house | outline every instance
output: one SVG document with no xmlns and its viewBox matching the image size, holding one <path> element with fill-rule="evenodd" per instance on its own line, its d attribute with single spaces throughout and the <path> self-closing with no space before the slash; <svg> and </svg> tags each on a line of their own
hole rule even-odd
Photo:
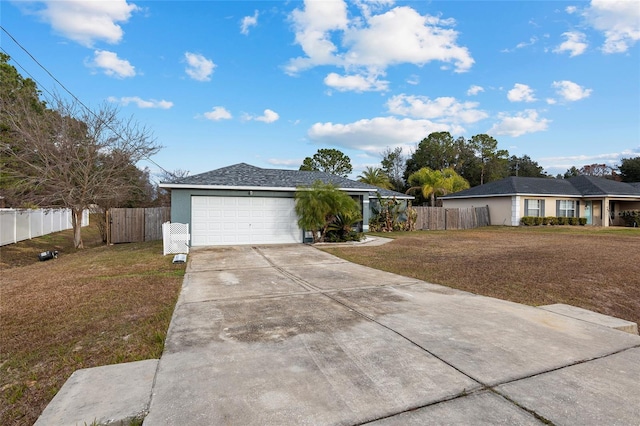
<svg viewBox="0 0 640 426">
<path fill-rule="evenodd" d="M 318 180 L 324 183 L 331 183 L 354 198 L 361 205 L 363 220 L 361 230 L 367 232 L 371 212 L 369 199 L 377 199 L 376 194 L 379 190 L 382 197 L 395 197 L 399 199 L 413 199 L 410 196 L 323 172 L 259 168 L 245 163 L 241 163 L 166 183 L 160 183 L 160 187 L 171 190 L 171 221 L 190 224 L 191 246 L 259 244 L 300 243 L 304 240 L 303 230 L 298 227 L 294 196 L 298 187 L 311 185 Z"/>
<path fill-rule="evenodd" d="M 580 176 L 564 179 L 521 177 L 512 176 L 501 180 L 474 187 L 466 190 L 440 197 L 445 208 L 455 208 L 489 206 L 491 225 L 502 225 L 519 226 L 522 216 L 555 216 L 582 217 L 587 219 L 587 224 L 599 226 L 622 225 L 622 221 L 618 214 L 620 211 L 640 209 L 640 183 L 626 183 L 590 176 Z"/>
</svg>

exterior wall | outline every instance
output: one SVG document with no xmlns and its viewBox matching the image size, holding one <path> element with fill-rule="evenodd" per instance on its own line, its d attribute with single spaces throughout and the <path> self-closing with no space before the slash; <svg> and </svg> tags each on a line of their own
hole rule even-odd
<svg viewBox="0 0 640 426">
<path fill-rule="evenodd" d="M 171 222 L 180 223 L 188 223 L 191 230 L 191 196 L 214 196 L 237 197 L 256 197 L 279 198 L 294 198 L 296 191 L 264 191 L 232 190 L 213 190 L 191 189 L 171 189 Z M 363 230 L 367 233 L 370 214 L 368 195 L 361 192 L 347 192 L 347 194 L 357 197 L 363 201 L 359 204 L 362 206 L 363 226 Z"/>
<path fill-rule="evenodd" d="M 502 197 L 492 197 L 461 199 L 446 199 L 442 200 L 444 208 L 465 208 L 489 206 L 489 210 L 491 225 L 499 225 L 512 226 L 512 198 L 516 198 L 511 196 L 506 196 Z"/>
<path fill-rule="evenodd" d="M 579 201 L 577 217 L 586 217 L 586 201 L 592 201 L 592 226 L 624 226 L 623 222 L 618 213 L 623 210 L 635 210 L 640 209 L 640 201 L 611 200 L 607 198 L 599 199 L 585 199 L 573 197 L 553 197 L 516 195 L 518 196 L 489 197 L 462 199 L 442 199 L 444 208 L 459 208 L 478 207 L 488 205 L 490 213 L 491 225 L 519 226 L 521 218 L 526 215 L 525 206 L 525 200 L 544 200 L 544 211 L 539 214 L 543 217 L 557 216 L 556 202 L 560 200 L 570 200 Z"/>
</svg>

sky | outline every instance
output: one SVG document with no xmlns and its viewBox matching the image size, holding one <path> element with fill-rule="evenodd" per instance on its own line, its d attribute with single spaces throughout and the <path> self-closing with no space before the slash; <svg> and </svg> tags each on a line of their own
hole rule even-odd
<svg viewBox="0 0 640 426">
<path fill-rule="evenodd" d="M 23 77 L 35 79 L 42 91 L 77 97 L 83 104 L 96 109 L 107 102 L 152 131 L 162 151 L 138 165 L 150 168 L 154 176 L 166 171 L 185 170 L 192 175 L 242 162 L 265 168 L 296 169 L 320 148 L 337 148 L 351 158 L 354 179 L 366 166 L 379 167 L 383 150 L 400 146 L 407 155 L 431 132 L 448 131 L 455 138 L 487 133 L 498 141 L 498 148 L 517 156 L 528 155 L 552 175 L 589 164 L 620 165 L 620 159 L 640 156 L 640 4 L 637 0 L 547 1 L 423 1 L 407 2 L 387 0 L 246 1 L 4 0 L 0 1 L 0 46 Z"/>
</svg>

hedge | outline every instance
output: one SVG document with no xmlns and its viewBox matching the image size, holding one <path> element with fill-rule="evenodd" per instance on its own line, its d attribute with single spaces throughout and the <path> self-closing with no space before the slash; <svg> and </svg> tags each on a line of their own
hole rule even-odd
<svg viewBox="0 0 640 426">
<path fill-rule="evenodd" d="M 523 216 L 520 221 L 521 224 L 525 226 L 555 225 L 571 225 L 575 226 L 577 225 L 584 226 L 587 222 L 587 218 L 565 217 L 554 217 L 550 216 L 546 217 L 528 216 Z"/>
</svg>

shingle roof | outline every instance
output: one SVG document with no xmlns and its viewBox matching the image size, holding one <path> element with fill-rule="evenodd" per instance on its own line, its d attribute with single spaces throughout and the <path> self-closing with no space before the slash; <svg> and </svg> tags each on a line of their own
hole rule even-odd
<svg viewBox="0 0 640 426">
<path fill-rule="evenodd" d="M 316 171 L 283 170 L 279 169 L 264 169 L 244 163 L 234 165 L 187 177 L 168 183 L 161 183 L 161 187 L 176 188 L 203 187 L 270 188 L 285 188 L 289 189 L 301 186 L 309 186 L 319 180 L 325 183 L 331 183 L 342 189 L 350 189 L 358 191 L 365 191 L 378 190 L 375 186 L 322 172 Z"/>
<path fill-rule="evenodd" d="M 567 179 L 570 183 L 580 191 L 583 196 L 616 195 L 640 196 L 640 187 L 628 183 L 590 176 L 578 176 Z"/>
<path fill-rule="evenodd" d="M 579 176 L 567 179 L 520 177 L 511 176 L 501 180 L 470 188 L 466 190 L 440 197 L 442 199 L 469 198 L 516 195 L 556 195 L 580 197 L 599 196 L 640 196 L 640 189 L 630 184 L 591 176 Z"/>
</svg>

